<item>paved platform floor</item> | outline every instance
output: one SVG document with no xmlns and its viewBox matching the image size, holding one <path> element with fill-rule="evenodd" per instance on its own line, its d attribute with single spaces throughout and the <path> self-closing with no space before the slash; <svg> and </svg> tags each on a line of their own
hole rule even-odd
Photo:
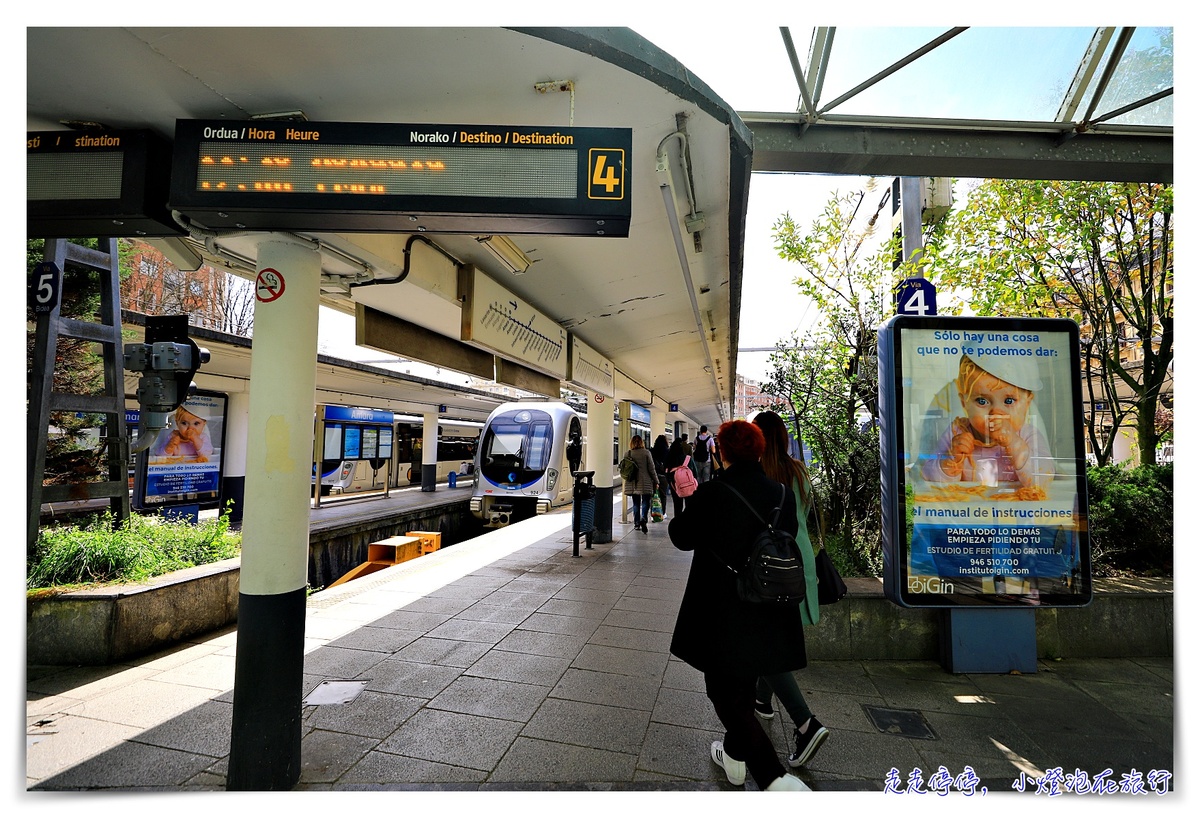
<svg viewBox="0 0 1200 818">
<path fill-rule="evenodd" d="M 723 736 L 696 671 L 668 654 L 669 638 L 692 555 L 672 548 L 663 523 L 644 534 L 614 518 L 613 541 L 573 555 L 569 509 L 524 522 L 310 596 L 306 626 L 301 791 L 734 791 L 709 758 L 709 744 Z M 816 792 L 924 790 L 895 797 L 937 806 L 943 793 L 1008 798 L 1016 786 L 1046 795 L 1087 778 L 1088 786 L 1144 790 L 1147 806 L 1175 800 L 1155 793 L 1174 786 L 1174 662 L 1169 658 L 1042 661 L 1036 674 L 949 674 L 935 662 L 815 661 L 797 677 L 813 710 L 833 734 L 799 776 Z M 236 630 L 230 629 L 139 660 L 108 667 L 26 667 L 25 807 L 49 806 L 42 791 L 184 792 L 224 790 L 232 709 Z M 791 722 L 783 713 L 767 724 L 783 759 L 791 736 Z"/>
</svg>

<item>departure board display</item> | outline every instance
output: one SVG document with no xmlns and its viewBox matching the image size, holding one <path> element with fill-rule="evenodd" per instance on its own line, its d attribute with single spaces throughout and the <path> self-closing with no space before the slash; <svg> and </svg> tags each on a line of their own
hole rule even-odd
<svg viewBox="0 0 1200 818">
<path fill-rule="evenodd" d="M 28 235 L 32 238 L 179 236 L 184 230 L 172 220 L 166 206 L 171 155 L 169 145 L 149 131 L 61 131 L 27 132 L 27 213 Z"/>
<path fill-rule="evenodd" d="M 630 214 L 628 167 L 632 142 L 630 129 L 361 123 L 183 121 L 177 122 L 171 206 L 205 227 L 363 231 L 493 232 L 627 237 Z"/>
</svg>

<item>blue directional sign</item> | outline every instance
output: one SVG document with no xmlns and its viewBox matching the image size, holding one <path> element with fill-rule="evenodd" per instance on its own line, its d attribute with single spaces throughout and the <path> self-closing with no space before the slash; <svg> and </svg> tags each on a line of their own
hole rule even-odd
<svg viewBox="0 0 1200 818">
<path fill-rule="evenodd" d="M 897 289 L 897 315 L 933 316 L 937 314 L 936 303 L 936 293 L 933 284 L 924 278 L 906 278 Z"/>
</svg>

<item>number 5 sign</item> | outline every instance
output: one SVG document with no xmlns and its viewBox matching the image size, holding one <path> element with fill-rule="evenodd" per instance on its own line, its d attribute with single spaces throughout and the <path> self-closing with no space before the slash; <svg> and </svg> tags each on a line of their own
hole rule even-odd
<svg viewBox="0 0 1200 818">
<path fill-rule="evenodd" d="M 935 289 L 932 283 L 923 278 L 907 278 L 897 287 L 897 313 L 904 315 L 932 316 L 937 314 Z"/>
<path fill-rule="evenodd" d="M 52 312 L 59 302 L 60 282 L 60 270 L 54 262 L 41 262 L 35 267 L 32 284 L 33 310 L 35 314 L 47 314 Z"/>
</svg>

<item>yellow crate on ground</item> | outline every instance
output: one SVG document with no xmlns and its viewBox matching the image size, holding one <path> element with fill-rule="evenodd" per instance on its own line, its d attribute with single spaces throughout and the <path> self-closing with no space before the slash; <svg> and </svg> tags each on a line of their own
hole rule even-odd
<svg viewBox="0 0 1200 818">
<path fill-rule="evenodd" d="M 439 550 L 441 546 L 441 532 L 413 531 L 408 531 L 407 536 L 421 539 L 421 556 Z"/>
</svg>

